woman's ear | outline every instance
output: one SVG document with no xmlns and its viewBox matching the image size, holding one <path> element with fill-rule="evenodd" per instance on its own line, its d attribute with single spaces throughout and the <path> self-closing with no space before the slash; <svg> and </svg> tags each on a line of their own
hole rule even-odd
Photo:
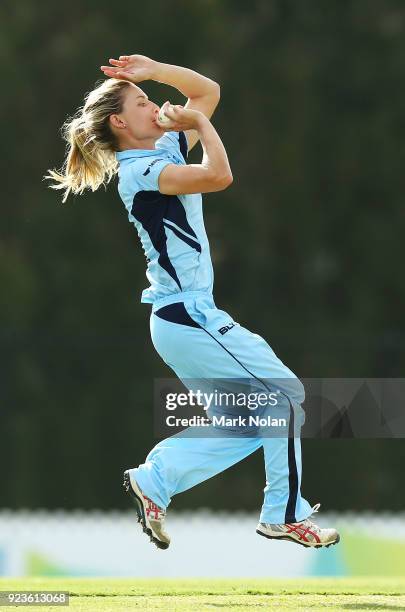
<svg viewBox="0 0 405 612">
<path fill-rule="evenodd" d="M 127 127 L 125 122 L 116 114 L 112 114 L 109 119 L 112 126 L 119 129 L 123 129 Z"/>
</svg>

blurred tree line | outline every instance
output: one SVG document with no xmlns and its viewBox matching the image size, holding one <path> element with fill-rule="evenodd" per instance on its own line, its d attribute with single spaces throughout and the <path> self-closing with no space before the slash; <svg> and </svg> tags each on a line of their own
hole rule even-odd
<svg viewBox="0 0 405 612">
<path fill-rule="evenodd" d="M 140 291 L 147 285 L 143 253 L 114 186 L 60 204 L 60 193 L 49 190 L 41 179 L 48 168 L 62 165 L 64 149 L 59 129 L 102 75 L 98 66 L 121 53 L 141 53 L 163 62 L 188 66 L 220 82 L 223 97 L 212 119 L 227 148 L 235 180 L 227 191 L 204 196 L 206 224 L 216 273 L 215 302 L 252 330 L 263 335 L 282 359 L 301 377 L 395 377 L 403 375 L 405 278 L 402 272 L 404 231 L 405 153 L 405 5 L 399 0 L 257 0 L 201 0 L 136 4 L 123 0 L 118 7 L 105 0 L 60 2 L 4 1 L 0 7 L 0 45 L 2 57 L 2 206 L 0 274 L 1 426 L 0 454 L 2 473 L 0 507 L 126 508 L 129 504 L 121 492 L 121 469 L 140 463 L 154 443 L 152 417 L 153 379 L 172 375 L 154 350 L 149 337 L 149 306 L 139 304 Z M 405 451 L 403 440 L 304 440 L 304 495 L 330 509 L 403 509 L 405 493 L 400 487 Z M 261 505 L 264 471 L 261 452 L 175 500 L 174 507 L 256 508 Z M 147 82 L 140 84 L 154 101 L 185 102 L 179 93 L 163 85 Z M 199 144 L 191 154 L 191 162 L 202 159 Z"/>
</svg>

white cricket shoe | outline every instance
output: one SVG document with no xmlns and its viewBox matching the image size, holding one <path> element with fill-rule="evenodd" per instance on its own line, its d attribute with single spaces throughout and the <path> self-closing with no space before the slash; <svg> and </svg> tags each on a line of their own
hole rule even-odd
<svg viewBox="0 0 405 612">
<path fill-rule="evenodd" d="M 338 532 L 332 528 L 320 528 L 308 518 L 303 521 L 295 523 L 283 524 L 277 524 L 259 523 L 256 529 L 258 534 L 270 539 L 285 540 L 291 541 L 306 547 L 318 548 L 331 546 L 338 543 L 340 539 Z M 317 512 L 320 506 L 319 502 L 312 509 L 313 513 Z"/>
<path fill-rule="evenodd" d="M 152 500 L 143 494 L 136 481 L 130 475 L 130 470 L 124 471 L 124 479 L 123 486 L 125 491 L 130 494 L 135 503 L 138 517 L 138 521 L 141 525 L 144 532 L 150 537 L 150 541 L 154 543 L 159 549 L 168 549 L 170 542 L 170 538 L 164 529 L 164 520 L 167 513 L 155 504 Z"/>
</svg>

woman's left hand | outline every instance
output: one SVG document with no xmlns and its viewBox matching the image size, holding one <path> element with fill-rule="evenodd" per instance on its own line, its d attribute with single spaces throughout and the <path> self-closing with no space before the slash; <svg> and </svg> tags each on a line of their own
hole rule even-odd
<svg viewBox="0 0 405 612">
<path fill-rule="evenodd" d="M 100 68 L 106 76 L 119 79 L 127 80 L 136 83 L 152 79 L 158 64 L 159 63 L 143 55 L 121 55 L 118 60 L 114 59 L 109 59 L 111 66 L 101 66 Z"/>
</svg>

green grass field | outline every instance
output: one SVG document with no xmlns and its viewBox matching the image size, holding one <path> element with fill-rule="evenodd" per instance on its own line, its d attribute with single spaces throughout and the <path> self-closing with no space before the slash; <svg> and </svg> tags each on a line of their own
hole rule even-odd
<svg viewBox="0 0 405 612">
<path fill-rule="evenodd" d="M 320 610 L 325 609 L 341 611 L 360 610 L 405 610 L 405 578 L 368 578 L 329 578 L 270 580 L 237 579 L 227 580 L 194 579 L 190 580 L 162 580 L 65 578 L 0 579 L 0 590 L 62 590 L 70 592 L 70 608 L 85 611 L 110 611 L 118 612 L 130 610 L 196 612 L 214 610 L 220 611 L 247 612 L 255 610 Z M 40 606 L 36 610 L 63 610 L 68 608 L 57 606 Z M 17 609 L 16 607 L 4 606 L 1 610 Z"/>
</svg>

